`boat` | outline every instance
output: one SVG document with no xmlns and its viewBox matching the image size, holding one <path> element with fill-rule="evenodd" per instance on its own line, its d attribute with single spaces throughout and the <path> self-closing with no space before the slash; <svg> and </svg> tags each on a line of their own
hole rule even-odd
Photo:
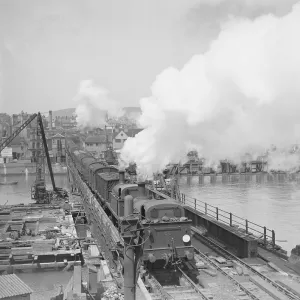
<svg viewBox="0 0 300 300">
<path fill-rule="evenodd" d="M 10 182 L 0 182 L 0 185 L 14 185 L 18 184 L 18 181 L 14 181 Z"/>
</svg>

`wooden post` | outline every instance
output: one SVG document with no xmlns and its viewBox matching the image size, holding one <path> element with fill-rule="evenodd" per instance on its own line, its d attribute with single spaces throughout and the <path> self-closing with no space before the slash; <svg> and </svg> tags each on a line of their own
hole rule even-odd
<svg viewBox="0 0 300 300">
<path fill-rule="evenodd" d="M 273 250 L 275 248 L 276 242 L 275 236 L 275 232 L 276 231 L 272 230 L 272 238 Z"/>
<path fill-rule="evenodd" d="M 267 235 L 266 230 L 267 232 L 266 227 L 264 227 L 264 244 L 266 247 L 267 241 Z"/>
<path fill-rule="evenodd" d="M 232 228 L 232 213 L 230 211 L 230 225 Z"/>
<path fill-rule="evenodd" d="M 197 200 L 198 199 L 194 198 L 194 202 L 195 210 L 197 210 Z"/>
<path fill-rule="evenodd" d="M 207 215 L 207 203 L 205 203 L 205 215 Z"/>
<path fill-rule="evenodd" d="M 217 222 L 219 219 L 218 207 L 216 207 L 216 216 Z"/>
<path fill-rule="evenodd" d="M 248 235 L 248 220 L 246 218 L 245 222 L 246 232 Z"/>
</svg>

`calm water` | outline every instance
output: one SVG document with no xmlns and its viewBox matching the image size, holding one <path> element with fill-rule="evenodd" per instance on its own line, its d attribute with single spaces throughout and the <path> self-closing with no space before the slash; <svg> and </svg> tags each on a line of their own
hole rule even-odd
<svg viewBox="0 0 300 300">
<path fill-rule="evenodd" d="M 35 292 L 31 296 L 31 300 L 48 300 L 57 295 L 61 291 L 60 286 L 63 286 L 63 290 L 66 287 L 72 275 L 72 272 L 62 271 L 46 271 L 42 272 L 22 273 L 15 274 Z"/>
<path fill-rule="evenodd" d="M 27 178 L 25 174 L 23 175 L 10 175 L 5 177 L 0 175 L 0 182 L 7 182 L 18 181 L 18 185 L 0 185 L 0 205 L 5 203 L 12 204 L 25 203 L 23 204 L 31 203 L 31 187 L 35 180 L 35 175 L 31 175 L 27 176 Z M 67 188 L 67 179 L 66 175 L 55 175 L 55 182 L 56 186 Z M 50 177 L 46 176 L 46 183 L 51 189 L 51 182 Z"/>
<path fill-rule="evenodd" d="M 277 240 L 287 240 L 287 242 L 278 242 L 283 248 L 289 251 L 297 244 L 300 244 L 300 183 L 299 179 L 289 180 L 283 175 L 272 176 L 267 174 L 263 175 L 240 176 L 236 175 L 217 177 L 216 182 L 211 182 L 210 176 L 202 178 L 197 176 L 181 176 L 180 183 L 181 192 L 232 213 L 268 228 L 275 230 Z"/>
<path fill-rule="evenodd" d="M 32 300 L 48 300 L 59 293 L 60 289 L 60 285 L 66 286 L 72 275 L 72 272 L 54 271 L 48 271 L 44 272 L 20 273 L 17 274 L 34 292 L 31 297 Z M 6 202 L 9 204 L 26 203 L 32 203 L 30 191 L 32 185 L 35 179 L 35 176 L 29 176 L 21 175 L 15 176 L 0 177 L 0 181 L 2 182 L 6 180 L 7 182 L 14 181 L 18 181 L 18 185 L 6 186 L 0 185 L 0 204 L 5 204 Z M 57 175 L 55 178 L 55 182 L 58 187 L 67 187 L 67 179 L 66 175 Z M 46 177 L 47 186 L 51 184 L 50 178 Z"/>
</svg>

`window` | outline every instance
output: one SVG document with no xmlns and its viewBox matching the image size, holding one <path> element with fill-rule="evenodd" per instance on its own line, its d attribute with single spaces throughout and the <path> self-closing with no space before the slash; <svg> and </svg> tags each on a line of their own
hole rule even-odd
<svg viewBox="0 0 300 300">
<path fill-rule="evenodd" d="M 121 139 L 115 139 L 116 144 L 117 143 L 121 143 Z"/>
<path fill-rule="evenodd" d="M 158 218 L 158 213 L 157 208 L 156 210 L 155 208 L 151 210 L 151 217 L 154 218 Z"/>
</svg>

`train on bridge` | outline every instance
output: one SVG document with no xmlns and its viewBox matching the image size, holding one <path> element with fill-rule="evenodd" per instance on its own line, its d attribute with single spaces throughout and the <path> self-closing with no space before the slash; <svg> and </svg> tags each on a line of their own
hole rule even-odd
<svg viewBox="0 0 300 300">
<path fill-rule="evenodd" d="M 109 165 L 104 161 L 97 160 L 89 153 L 80 149 L 71 140 L 67 140 L 67 147 L 68 154 L 72 160 L 81 177 L 86 183 L 97 198 L 107 214 L 111 219 L 116 227 L 121 231 L 120 223 L 122 219 L 127 217 L 124 213 L 124 207 L 125 197 L 129 195 L 133 197 L 133 208 L 134 214 L 140 217 L 142 226 L 146 229 L 143 238 L 143 251 L 142 260 L 147 263 L 159 265 L 162 261 L 167 266 L 184 260 L 189 261 L 193 260 L 194 256 L 194 249 L 191 244 L 191 220 L 187 219 L 183 208 L 179 202 L 169 199 L 157 199 L 152 197 L 148 194 L 144 183 L 134 184 L 126 181 L 124 171 L 119 171 L 117 167 Z"/>
</svg>

